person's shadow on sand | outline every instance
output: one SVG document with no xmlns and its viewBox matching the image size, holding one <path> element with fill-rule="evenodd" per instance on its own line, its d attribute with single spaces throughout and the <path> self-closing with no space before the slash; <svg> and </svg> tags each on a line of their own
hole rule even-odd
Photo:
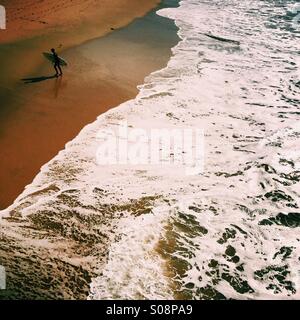
<svg viewBox="0 0 300 320">
<path fill-rule="evenodd" d="M 56 78 L 56 75 L 52 75 L 54 76 L 44 76 L 32 78 L 30 78 L 20 79 L 26 84 L 35 83 L 44 81 Z"/>
</svg>

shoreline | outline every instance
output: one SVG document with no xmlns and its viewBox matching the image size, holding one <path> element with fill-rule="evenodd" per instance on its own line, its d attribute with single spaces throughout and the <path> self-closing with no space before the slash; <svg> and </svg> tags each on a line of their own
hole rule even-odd
<svg viewBox="0 0 300 320">
<path fill-rule="evenodd" d="M 52 209 L 60 212 L 55 213 L 47 209 L 36 208 L 35 214 L 29 214 L 24 220 L 19 214 L 19 208 L 11 210 L 21 198 L 25 197 L 24 201 L 28 204 L 27 194 L 29 187 L 17 198 L 14 205 L 2 211 L 0 234 L 1 241 L 0 254 L 0 263 L 6 267 L 8 288 L 5 293 L 0 292 L 0 299 L 85 299 L 89 295 L 91 279 L 99 274 L 98 270 L 104 265 L 108 256 L 109 245 L 114 241 L 116 226 L 124 211 L 150 205 L 154 202 L 155 198 L 149 197 L 126 203 L 114 203 L 108 204 L 100 202 L 96 212 L 88 206 L 81 212 L 77 212 L 76 207 L 82 202 L 77 197 L 76 190 L 61 190 L 61 203 L 53 204 Z M 84 56 L 93 63 L 89 72 L 93 74 L 100 46 L 102 50 L 101 60 L 105 62 L 98 64 L 98 70 L 102 68 L 105 77 L 110 74 L 109 84 L 110 88 L 118 88 L 115 83 L 124 83 L 119 88 L 128 95 L 128 100 L 136 94 L 128 88 L 137 92 L 136 84 L 141 84 L 144 80 L 138 81 L 135 73 L 125 75 L 118 79 L 115 75 L 121 71 L 112 63 L 108 68 L 107 57 L 113 48 L 118 44 L 122 50 L 116 61 L 126 74 L 129 70 L 137 70 L 136 63 L 141 66 L 137 78 L 142 77 L 147 70 L 152 70 L 156 66 L 161 68 L 168 60 L 171 55 L 171 44 L 177 44 L 177 29 L 171 20 L 156 15 L 156 8 L 141 19 L 137 19 L 131 24 L 101 39 L 96 39 L 76 48 L 80 52 L 75 52 L 71 49 L 66 54 L 80 59 Z M 33 197 L 43 196 L 46 201 L 48 193 L 57 193 L 60 184 L 71 183 L 74 172 L 67 166 L 56 170 L 55 175 L 61 176 L 59 180 L 50 184 L 47 188 L 34 192 Z M 58 97 L 71 87 L 76 89 L 81 81 L 75 78 L 71 85 L 62 86 Z M 81 132 L 92 126 L 97 117 L 107 117 L 97 108 L 98 114 L 90 121 L 84 123 L 84 128 Z M 102 198 L 102 190 L 91 185 L 93 192 Z M 74 208 L 70 210 L 65 209 L 64 203 L 66 199 Z M 66 171 L 70 174 L 68 183 L 62 176 Z M 58 106 L 50 115 L 61 119 L 57 114 Z M 158 35 L 156 31 L 163 28 L 167 29 L 165 33 Z M 80 218 L 79 226 L 73 220 L 76 215 Z M 99 97 L 99 87 L 91 88 L 96 93 Z M 73 109 L 69 106 L 66 111 L 69 116 Z M 35 72 L 39 73 L 48 68 L 46 66 Z M 38 85 L 34 88 L 37 92 L 42 89 Z M 93 83 L 99 83 L 99 78 L 95 77 Z M 52 218 L 62 221 L 51 223 Z M 66 125 L 63 118 L 60 126 Z M 69 139 L 66 148 L 73 142 Z M 64 153 L 66 149 L 62 148 L 60 153 Z M 48 81 L 48 93 L 51 85 Z M 131 52 L 135 53 L 131 56 L 127 56 Z M 34 110 L 38 114 L 42 110 Z M 115 50 L 114 58 L 116 53 L 121 50 Z M 108 89 L 103 88 L 103 93 Z M 107 92 L 110 96 L 113 92 Z M 34 180 L 39 179 L 37 175 Z M 164 7 L 160 5 L 158 9 Z M 111 98 L 116 99 L 115 95 Z"/>
<path fill-rule="evenodd" d="M 1 195 L 0 208 L 4 209 L 11 204 L 22 191 L 32 180 L 43 165 L 56 155 L 58 151 L 63 149 L 66 143 L 74 138 L 85 125 L 94 121 L 98 115 L 134 97 L 138 93 L 137 86 L 143 82 L 145 76 L 165 65 L 171 53 L 170 49 L 178 39 L 174 37 L 167 38 L 169 30 L 165 34 L 156 36 L 157 28 L 149 23 L 141 23 L 143 18 L 138 18 L 124 28 L 117 30 L 103 37 L 87 41 L 82 44 L 63 51 L 62 55 L 70 62 L 71 67 L 66 69 L 63 79 L 52 79 L 35 83 L 25 84 L 20 83 L 1 100 L 6 104 L 1 111 L 0 145 L 3 151 L 2 166 L 0 173 L 1 181 L 6 181 L 1 186 Z M 37 78 L 51 75 L 52 67 L 45 61 L 41 66 L 28 74 L 26 78 Z M 148 32 L 145 40 L 139 34 L 139 27 Z"/>
</svg>

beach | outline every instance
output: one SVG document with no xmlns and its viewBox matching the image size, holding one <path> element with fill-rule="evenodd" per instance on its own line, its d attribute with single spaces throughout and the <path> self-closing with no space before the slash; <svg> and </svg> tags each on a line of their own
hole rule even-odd
<svg viewBox="0 0 300 320">
<path fill-rule="evenodd" d="M 16 84 L 12 80 L 9 92 L 3 88 L 0 144 L 4 151 L 1 158 L 1 207 L 3 208 L 11 204 L 22 192 L 26 185 L 30 183 L 46 163 L 52 158 L 88 124 L 93 122 L 104 112 L 136 96 L 138 92 L 137 86 L 142 84 L 146 76 L 165 65 L 171 54 L 171 48 L 178 42 L 177 29 L 173 22 L 156 14 L 156 10 L 165 6 L 166 2 L 149 12 L 154 2 L 149 1 L 145 8 L 149 11 L 147 15 L 136 19 L 125 27 L 111 31 L 106 36 L 93 38 L 58 52 L 69 62 L 69 67 L 64 69 L 64 76 L 56 79 L 51 78 L 54 71 L 50 63 L 43 61 L 29 71 L 22 70 L 18 77 L 14 74 L 13 80 L 18 80 Z M 58 255 L 50 253 L 54 248 L 48 241 L 53 236 L 51 230 L 39 238 L 43 245 L 29 241 L 30 260 L 25 256 L 23 246 L 34 228 L 38 232 L 39 227 L 24 227 L 25 238 L 5 235 L 1 232 L 1 263 L 7 267 L 11 286 L 4 296 L 10 298 L 83 299 L 88 296 L 91 278 L 95 262 L 90 261 L 91 245 L 99 240 L 99 251 L 96 255 L 101 263 L 107 255 L 110 239 L 100 235 L 83 237 L 80 245 L 73 241 L 65 241 L 61 239 L 61 243 L 58 247 Z M 99 217 L 91 217 L 88 224 L 99 224 Z M 39 47 L 34 49 L 33 56 L 40 54 L 44 50 Z M 102 217 L 101 223 L 110 225 L 109 230 L 113 229 L 114 223 L 104 222 Z M 46 190 L 56 190 L 56 186 L 48 186 Z M 30 283 L 35 283 L 36 288 L 30 288 Z M 42 268 L 46 260 L 49 267 Z M 56 280 L 50 284 L 49 277 Z M 68 217 L 68 213 L 63 211 L 63 216 Z M 35 43 L 35 39 L 24 40 Z M 138 8 L 139 15 L 143 6 Z M 69 171 L 65 167 L 62 172 Z M 20 271 L 18 265 L 23 265 Z M 50 79 L 39 80 L 44 77 Z M 24 273 L 28 274 L 24 280 Z M 16 249 L 11 251 L 13 245 Z M 29 272 L 34 264 L 34 269 Z"/>
<path fill-rule="evenodd" d="M 37 122 L 52 115 L 62 130 L 71 124 L 58 111 L 68 105 L 68 114 L 79 105 L 72 117 L 78 122 L 87 108 L 95 108 L 88 101 L 101 105 L 99 91 L 114 100 L 130 99 L 96 116 L 87 124 L 49 161 L 40 168 L 38 173 L 9 207 L 1 211 L 0 230 L 0 264 L 6 269 L 7 289 L 0 292 L 1 299 L 169 300 L 295 300 L 300 298 L 299 263 L 300 191 L 300 112 L 299 7 L 295 0 L 280 1 L 256 0 L 250 1 L 222 0 L 164 0 L 162 5 L 127 26 L 101 39 L 94 39 L 62 52 L 64 57 L 72 63 L 75 74 L 68 68 L 62 80 L 34 82 L 36 77 L 48 74 L 49 66 L 41 65 L 35 69 L 20 91 L 31 89 L 30 103 L 22 105 L 38 108 L 44 105 L 43 89 L 53 99 L 51 104 L 45 103 L 46 114 L 40 109 L 33 113 Z M 146 76 L 136 88 L 132 86 L 136 75 L 142 79 L 148 61 L 156 69 L 162 56 L 166 57 L 159 68 Z M 87 79 L 87 98 L 80 89 Z M 110 85 L 117 83 L 120 90 L 111 92 Z M 19 106 L 20 119 L 27 118 Z M 58 140 L 49 124 L 44 123 Z M 72 100 L 75 91 L 80 93 Z"/>
<path fill-rule="evenodd" d="M 73 15 L 69 17 L 64 28 L 58 26 L 53 29 L 43 25 L 33 32 L 38 34 L 28 39 L 31 29 L 20 32 L 18 40 L 12 44 L 2 44 L 0 54 L 5 62 L 0 68 L 5 71 L 0 75 L 1 116 L 0 143 L 2 151 L 0 177 L 0 208 L 4 209 L 13 202 L 39 171 L 41 166 L 47 162 L 61 150 L 68 141 L 72 140 L 85 125 L 95 120 L 97 116 L 109 109 L 137 95 L 137 85 L 142 84 L 145 76 L 167 63 L 170 53 L 170 49 L 176 42 L 176 36 L 167 37 L 168 30 L 157 36 L 157 28 L 149 22 L 141 26 L 148 36 L 144 39 L 137 30 L 141 25 L 133 25 L 129 31 L 125 32 L 118 28 L 149 10 L 155 5 L 157 1 L 121 1 L 102 7 L 107 2 L 102 2 L 97 17 L 94 11 L 86 27 L 79 24 L 81 33 L 77 33 L 76 25 L 69 30 Z M 65 69 L 64 78 L 52 79 L 54 71 L 50 63 L 43 59 L 41 52 L 49 51 L 52 46 L 57 48 L 61 42 L 65 45 L 57 50 L 69 62 L 70 67 Z M 75 4 L 67 10 L 81 10 L 79 4 Z M 98 36 L 110 33 L 105 39 Z M 26 5 L 21 3 L 32 10 L 36 7 Z M 100 24 L 95 22 L 96 18 L 102 20 Z M 38 5 L 37 9 L 39 14 L 42 7 Z M 25 58 L 26 63 L 20 58 L 21 54 Z M 20 79 L 32 79 L 24 82 Z M 116 28 L 113 33 L 111 27 Z"/>
</svg>

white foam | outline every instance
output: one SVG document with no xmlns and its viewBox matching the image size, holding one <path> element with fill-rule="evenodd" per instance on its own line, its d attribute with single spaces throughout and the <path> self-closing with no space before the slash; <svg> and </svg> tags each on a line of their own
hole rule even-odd
<svg viewBox="0 0 300 320">
<path fill-rule="evenodd" d="M 169 279 L 161 272 L 164 268 L 164 261 L 159 256 L 155 249 L 160 238 L 162 236 L 168 215 L 169 208 L 163 207 L 159 207 L 154 209 L 150 215 L 142 216 L 137 218 L 129 217 L 121 220 L 118 227 L 119 240 L 111 245 L 109 259 L 102 275 L 94 280 L 91 287 L 90 299 L 169 299 L 173 299 L 173 294 L 169 286 Z"/>
</svg>

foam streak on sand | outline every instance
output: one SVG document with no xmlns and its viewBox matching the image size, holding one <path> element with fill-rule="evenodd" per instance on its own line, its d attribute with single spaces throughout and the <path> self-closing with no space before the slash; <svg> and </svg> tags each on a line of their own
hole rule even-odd
<svg viewBox="0 0 300 320">
<path fill-rule="evenodd" d="M 240 1 L 183 0 L 179 9 L 163 9 L 159 14 L 175 19 L 182 40 L 173 51 L 174 55 L 166 68 L 148 76 L 136 99 L 129 101 L 99 117 L 96 122 L 86 127 L 55 159 L 45 166 L 35 180 L 5 213 L 6 219 L 2 220 L 2 237 L 22 240 L 30 250 L 38 252 L 37 248 L 47 248 L 52 256 L 90 271 L 93 277 L 89 298 L 199 298 L 212 299 L 237 298 L 299 298 L 299 194 L 299 119 L 299 58 L 297 45 L 299 34 L 293 28 L 288 6 L 295 1 L 251 1 L 251 7 Z M 124 118 L 132 128 L 202 128 L 206 132 L 205 171 L 202 175 L 186 176 L 184 168 L 137 166 L 96 166 L 95 155 L 100 142 L 96 138 L 99 130 L 115 128 Z M 242 42 L 225 42 L 203 35 L 210 32 L 215 36 Z M 20 225 L 29 227 L 26 231 L 20 231 Z M 108 251 L 107 259 L 101 258 Z"/>
</svg>

